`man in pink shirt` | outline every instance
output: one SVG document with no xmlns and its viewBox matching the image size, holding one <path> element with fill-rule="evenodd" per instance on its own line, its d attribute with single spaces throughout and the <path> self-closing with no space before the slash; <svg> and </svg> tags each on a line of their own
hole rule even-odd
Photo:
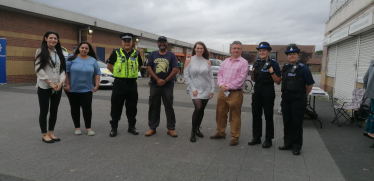
<svg viewBox="0 0 374 181">
<path fill-rule="evenodd" d="M 248 67 L 248 61 L 241 57 L 242 49 L 242 43 L 239 41 L 234 41 L 231 46 L 231 52 L 232 56 L 224 60 L 219 70 L 217 77 L 218 81 L 217 82 L 221 89 L 218 94 L 216 112 L 217 133 L 209 138 L 214 139 L 225 139 L 226 135 L 225 131 L 227 124 L 227 120 L 228 112 L 230 115 L 229 121 L 231 132 L 231 139 L 230 146 L 234 146 L 238 144 L 241 128 L 241 110 L 243 99 L 243 94 L 242 90 L 244 81 L 246 80 L 249 68 Z"/>
</svg>

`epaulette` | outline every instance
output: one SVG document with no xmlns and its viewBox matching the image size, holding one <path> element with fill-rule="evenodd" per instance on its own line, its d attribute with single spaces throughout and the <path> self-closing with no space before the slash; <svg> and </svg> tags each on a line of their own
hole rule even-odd
<svg viewBox="0 0 374 181">
<path fill-rule="evenodd" d="M 113 52 L 119 51 L 120 49 L 121 48 L 117 48 L 113 49 Z"/>
<path fill-rule="evenodd" d="M 274 59 L 270 59 L 274 62 L 278 62 Z"/>
<path fill-rule="evenodd" d="M 302 63 L 299 63 L 300 68 L 301 67 L 302 67 L 306 66 Z"/>
<path fill-rule="evenodd" d="M 261 61 L 261 59 L 257 59 L 257 61 Z"/>
</svg>

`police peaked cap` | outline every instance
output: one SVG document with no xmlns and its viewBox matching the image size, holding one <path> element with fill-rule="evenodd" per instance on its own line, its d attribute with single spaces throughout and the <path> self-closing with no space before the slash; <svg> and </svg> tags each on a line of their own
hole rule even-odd
<svg viewBox="0 0 374 181">
<path fill-rule="evenodd" d="M 287 55 L 290 53 L 300 53 L 300 50 L 297 46 L 293 45 L 292 46 L 288 46 L 285 52 L 286 56 Z"/>
<path fill-rule="evenodd" d="M 119 35 L 120 39 L 125 40 L 130 40 L 131 41 L 134 37 L 135 36 L 131 33 L 123 33 Z"/>
<path fill-rule="evenodd" d="M 271 51 L 272 49 L 269 43 L 267 42 L 261 42 L 256 49 L 258 50 L 261 49 L 267 49 L 265 50 Z"/>
</svg>

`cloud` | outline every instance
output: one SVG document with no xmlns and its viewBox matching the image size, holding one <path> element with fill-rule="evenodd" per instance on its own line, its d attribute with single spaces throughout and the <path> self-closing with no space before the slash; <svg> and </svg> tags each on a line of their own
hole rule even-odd
<svg viewBox="0 0 374 181">
<path fill-rule="evenodd" d="M 276 45 L 293 43 L 308 45 L 316 45 L 316 49 L 322 49 L 322 41 L 324 37 L 325 24 L 328 19 L 329 7 L 329 1 L 323 0 L 284 0 L 280 1 L 276 0 L 203 0 L 143 0 L 139 1 L 121 0 L 107 0 L 103 1 L 99 0 L 83 1 L 67 0 L 61 1 L 39 0 L 33 0 L 36 2 L 94 17 L 115 23 L 191 43 L 198 41 L 203 41 L 209 48 L 222 51 L 223 46 L 228 53 L 230 43 L 235 40 L 238 40 L 245 44 L 256 44 L 262 41 L 267 41 L 271 44 Z"/>
</svg>

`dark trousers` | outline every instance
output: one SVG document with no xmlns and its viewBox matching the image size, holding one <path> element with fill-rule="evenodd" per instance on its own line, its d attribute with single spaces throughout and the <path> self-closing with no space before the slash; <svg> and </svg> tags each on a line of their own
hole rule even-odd
<svg viewBox="0 0 374 181">
<path fill-rule="evenodd" d="M 255 85 L 254 89 L 254 93 L 252 96 L 252 110 L 253 120 L 252 125 L 253 137 L 256 138 L 261 138 L 262 136 L 262 113 L 264 112 L 266 123 L 266 131 L 265 138 L 268 139 L 273 139 L 274 137 L 274 127 L 273 114 L 275 95 L 274 86 L 272 83 L 271 85 L 261 86 Z"/>
<path fill-rule="evenodd" d="M 39 119 L 39 123 L 41 131 L 42 134 L 47 133 L 47 119 L 48 111 L 50 112 L 49 117 L 49 124 L 48 129 L 49 131 L 53 131 L 56 123 L 57 117 L 58 107 L 60 102 L 62 90 L 59 91 L 52 94 L 53 89 L 43 89 L 39 87 L 38 86 L 38 91 L 37 91 L 40 109 Z"/>
<path fill-rule="evenodd" d="M 307 102 L 307 97 L 305 93 L 282 93 L 282 99 L 281 104 L 283 117 L 284 129 L 284 145 L 288 147 L 292 146 L 294 150 L 300 150 L 302 146 L 303 138 L 303 128 L 302 128 L 304 116 L 304 112 L 306 108 Z"/>
<path fill-rule="evenodd" d="M 87 129 L 91 128 L 92 110 L 92 97 L 93 93 L 91 92 L 80 93 L 72 92 L 65 92 L 69 100 L 71 108 L 71 114 L 74 124 L 75 128 L 80 128 L 80 108 L 82 108 L 83 116 L 86 129 Z"/>
<path fill-rule="evenodd" d="M 155 87 L 151 86 L 150 88 L 149 105 L 148 119 L 149 121 L 149 128 L 155 130 L 159 125 L 160 121 L 161 101 L 161 97 L 163 102 L 167 119 L 167 129 L 171 130 L 175 130 L 175 124 L 176 122 L 175 115 L 173 107 L 173 88 L 169 88 L 164 86 L 159 87 Z"/>
<path fill-rule="evenodd" d="M 127 82 L 119 79 L 115 79 L 112 90 L 111 103 L 111 108 L 112 126 L 117 127 L 118 127 L 118 122 L 121 118 L 124 104 L 126 108 L 126 114 L 128 121 L 129 127 L 134 127 L 136 123 L 137 108 L 138 96 L 137 85 L 136 81 L 129 81 Z"/>
</svg>

